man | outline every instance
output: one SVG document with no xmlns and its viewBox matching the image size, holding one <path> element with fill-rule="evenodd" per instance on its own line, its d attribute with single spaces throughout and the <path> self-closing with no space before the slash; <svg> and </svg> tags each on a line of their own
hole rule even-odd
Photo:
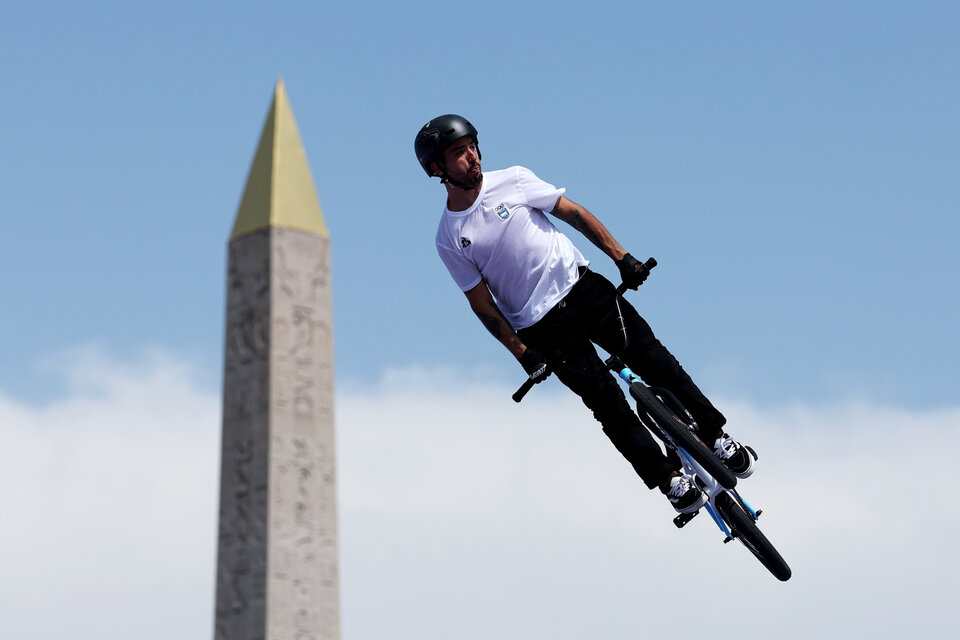
<svg viewBox="0 0 960 640">
<path fill-rule="evenodd" d="M 572 226 L 614 261 L 625 284 L 635 291 L 648 275 L 646 266 L 632 257 L 590 211 L 563 196 L 566 190 L 553 187 L 522 167 L 482 173 L 477 131 L 466 119 L 453 114 L 438 117 L 423 126 L 415 140 L 416 157 L 429 177 L 439 177 L 448 194 L 435 241 L 439 255 L 483 325 L 515 356 L 534 382 L 541 382 L 552 372 L 592 410 L 604 431 L 649 488 L 660 488 L 678 512 L 687 513 L 701 508 L 707 499 L 689 475 L 682 474 L 678 462 L 667 457 L 630 407 L 620 387 L 595 350 L 594 343 L 619 356 L 649 384 L 667 388 L 685 405 L 697 422 L 700 436 L 738 477 L 752 474 L 757 457 L 723 432 L 724 416 L 715 409 L 628 301 L 620 300 L 623 322 L 616 311 L 615 285 L 587 268 L 589 262 L 547 217 L 545 211 Z M 623 354 L 623 331 L 627 331 L 629 347 Z"/>
</svg>

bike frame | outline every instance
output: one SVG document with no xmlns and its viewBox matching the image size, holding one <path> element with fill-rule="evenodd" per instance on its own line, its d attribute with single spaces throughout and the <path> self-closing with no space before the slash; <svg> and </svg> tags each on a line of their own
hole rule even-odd
<svg viewBox="0 0 960 640">
<path fill-rule="evenodd" d="M 645 416 L 640 415 L 641 420 L 646 427 L 663 441 L 672 450 L 677 454 L 686 473 L 696 477 L 701 481 L 697 484 L 708 497 L 708 501 L 704 506 L 717 526 L 724 534 L 726 543 L 734 538 L 730 528 L 720 515 L 715 505 L 716 497 L 723 493 L 730 493 L 738 502 L 744 506 L 755 522 L 758 518 L 761 512 L 756 510 L 740 496 L 737 490 L 725 488 L 680 446 L 676 444 L 671 436 L 649 415 Z M 624 365 L 616 374 L 629 385 L 636 384 L 644 384 L 640 378 Z M 699 511 L 686 514 L 680 514 L 673 520 L 677 527 L 682 527 L 690 521 Z"/>
<path fill-rule="evenodd" d="M 606 363 L 607 367 L 627 383 L 638 408 L 637 414 L 643 426 L 660 439 L 670 452 L 675 453 L 685 473 L 696 478 L 697 484 L 708 498 L 704 507 L 724 535 L 724 543 L 730 542 L 736 536 L 771 573 L 781 581 L 787 581 L 793 573 L 777 551 L 755 525 L 762 512 L 755 509 L 741 497 L 737 490 L 726 488 L 736 486 L 736 478 L 724 468 L 726 487 L 690 455 L 658 422 L 658 418 L 649 413 L 662 414 L 661 407 L 643 409 L 650 402 L 659 402 L 667 413 L 660 416 L 660 420 L 673 420 L 674 416 L 683 427 L 696 431 L 696 421 L 673 394 L 665 389 L 647 386 L 617 355 L 611 354 Z M 620 298 L 628 287 L 622 283 L 616 290 L 615 301 L 623 332 L 622 353 L 626 354 L 629 338 L 620 306 Z M 515 402 L 520 402 L 524 396 L 535 384 L 532 374 L 512 396 Z M 683 527 L 698 514 L 700 510 L 677 515 L 672 522 L 679 528 Z M 648 270 L 656 266 L 656 259 L 650 258 L 645 264 Z M 703 457 L 710 458 L 708 448 Z M 717 467 L 718 474 L 722 467 Z"/>
</svg>

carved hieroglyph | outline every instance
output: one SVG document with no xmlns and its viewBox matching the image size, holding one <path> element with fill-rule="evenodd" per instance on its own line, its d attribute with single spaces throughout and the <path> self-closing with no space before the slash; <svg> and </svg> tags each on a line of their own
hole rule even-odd
<svg viewBox="0 0 960 640">
<path fill-rule="evenodd" d="M 304 152 L 282 82 L 278 83 L 237 214 L 229 249 L 215 640 L 339 640 L 339 604 L 333 399 L 333 349 L 329 239 Z"/>
</svg>

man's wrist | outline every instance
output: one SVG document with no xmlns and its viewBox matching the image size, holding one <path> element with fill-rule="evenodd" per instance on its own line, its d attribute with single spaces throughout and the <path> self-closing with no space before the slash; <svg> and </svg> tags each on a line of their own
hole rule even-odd
<svg viewBox="0 0 960 640">
<path fill-rule="evenodd" d="M 526 349 L 519 360 L 520 364 L 527 373 L 535 382 L 539 382 L 549 375 L 549 367 L 543 355 L 535 349 Z"/>
</svg>

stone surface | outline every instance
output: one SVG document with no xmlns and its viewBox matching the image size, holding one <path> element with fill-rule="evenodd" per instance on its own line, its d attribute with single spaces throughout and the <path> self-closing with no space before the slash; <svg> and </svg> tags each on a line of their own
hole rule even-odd
<svg viewBox="0 0 960 640">
<path fill-rule="evenodd" d="M 334 639 L 339 637 L 339 608 L 333 396 L 333 354 L 329 240 L 294 230 L 272 227 L 235 239 L 230 244 L 225 365 L 216 631 L 217 640 L 268 638 Z"/>
</svg>

